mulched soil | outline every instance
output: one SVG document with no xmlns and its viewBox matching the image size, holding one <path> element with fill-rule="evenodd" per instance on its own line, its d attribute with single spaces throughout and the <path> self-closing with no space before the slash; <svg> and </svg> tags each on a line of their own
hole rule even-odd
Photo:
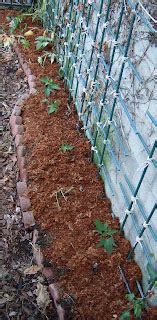
<svg viewBox="0 0 157 320">
<path fill-rule="evenodd" d="M 43 319 L 41 320 L 49 319 L 54 320 L 58 319 L 55 308 L 52 301 L 49 301 L 49 307 L 45 310 L 41 309 L 37 303 L 37 297 L 36 292 L 37 286 L 44 288 L 48 298 L 48 284 L 42 275 L 40 271 L 33 274 L 25 274 L 25 270 L 31 266 L 33 262 L 32 248 L 31 243 L 31 233 L 26 233 L 22 221 L 22 216 L 17 199 L 16 190 L 16 182 L 18 178 L 18 169 L 16 165 L 17 161 L 13 139 L 10 133 L 9 120 L 14 105 L 21 97 L 24 93 L 28 93 L 28 88 L 27 79 L 19 65 L 16 55 L 9 48 L 0 47 L 0 132 L 1 138 L 0 173 L 0 184 L 2 187 L 0 191 L 0 279 L 0 320 L 8 320 L 6 319 L 14 320 Z"/>
<path fill-rule="evenodd" d="M 54 278 L 60 284 L 61 304 L 67 309 L 67 319 L 105 320 L 118 319 L 120 314 L 127 308 L 127 302 L 125 296 L 127 292 L 119 272 L 118 265 L 122 266 L 131 289 L 136 295 L 137 291 L 135 281 L 141 279 L 140 269 L 134 261 L 128 262 L 126 258 L 130 248 L 129 241 L 125 239 L 118 233 L 114 236 L 116 246 L 111 256 L 101 248 L 95 248 L 99 238 L 95 231 L 95 220 L 98 219 L 119 231 L 119 221 L 111 217 L 111 204 L 105 194 L 103 180 L 98 176 L 96 166 L 90 162 L 90 144 L 84 135 L 83 130 L 78 130 L 81 125 L 72 104 L 68 100 L 69 92 L 64 90 L 64 84 L 59 75 L 59 67 L 57 63 L 50 64 L 47 60 L 43 69 L 39 65 L 36 58 L 43 53 L 36 51 L 34 41 L 36 37 L 43 34 L 43 30 L 37 22 L 32 23 L 28 16 L 21 25 L 20 29 L 27 23 L 31 27 L 39 27 L 33 30 L 34 34 L 30 40 L 30 49 L 25 49 L 21 46 L 22 51 L 33 73 L 37 78 L 37 93 L 26 102 L 23 108 L 23 115 L 25 130 L 25 144 L 27 148 L 27 164 L 29 193 L 36 221 L 40 227 L 47 235 L 47 242 L 41 242 L 44 255 L 54 271 Z M 45 97 L 43 93 L 43 85 L 39 79 L 43 76 L 47 76 L 54 80 L 60 86 L 60 90 L 52 92 L 49 101 L 60 100 L 60 106 L 56 114 L 48 115 L 47 107 L 42 101 Z M 73 144 L 74 150 L 64 153 L 59 149 L 62 143 Z M 66 194 L 65 198 L 58 193 L 58 205 L 55 193 L 62 188 Z M 142 319 L 156 319 L 148 313 Z M 3 18 L 14 13 L 5 11 L 3 14 Z M 20 30 L 15 33 L 20 34 Z M 71 307 L 71 313 L 68 311 Z"/>
</svg>

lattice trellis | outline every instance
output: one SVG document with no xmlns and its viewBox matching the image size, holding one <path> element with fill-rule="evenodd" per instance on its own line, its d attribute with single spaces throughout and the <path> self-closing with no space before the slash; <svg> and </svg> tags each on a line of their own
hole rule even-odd
<svg viewBox="0 0 157 320">
<path fill-rule="evenodd" d="M 134 63 L 132 57 L 133 47 L 132 40 L 135 35 L 138 24 L 143 27 L 146 34 L 156 41 L 156 20 L 145 10 L 144 12 L 141 2 L 123 1 L 113 1 L 109 0 L 93 1 L 61 1 L 63 0 L 55 1 L 47 1 L 47 9 L 45 17 L 45 24 L 49 30 L 54 30 L 56 39 L 56 49 L 61 69 L 64 75 L 65 83 L 69 88 L 70 94 L 73 99 L 78 112 L 79 118 L 83 123 L 85 133 L 91 142 L 91 157 L 97 164 L 100 172 L 105 181 L 112 196 L 114 196 L 114 191 L 107 162 L 111 161 L 117 172 L 122 172 L 123 180 L 119 182 L 120 189 L 124 198 L 125 208 L 121 221 L 121 230 L 125 231 L 125 227 L 128 219 L 131 219 L 136 236 L 133 246 L 128 258 L 132 258 L 134 252 L 137 247 L 141 248 L 149 264 L 154 268 L 154 263 L 147 242 L 143 237 L 147 230 L 153 242 L 157 243 L 157 235 L 153 224 L 151 224 L 152 218 L 157 212 L 157 203 L 153 203 L 149 213 L 144 209 L 144 205 L 138 198 L 139 192 L 150 167 L 157 168 L 157 163 L 155 159 L 155 154 L 157 146 L 157 139 L 149 146 L 145 138 L 141 133 L 129 107 L 129 102 L 126 98 L 123 86 L 126 80 L 126 72 L 131 74 L 130 78 L 133 77 L 141 90 L 145 80 L 138 69 L 138 63 Z M 117 109 L 122 111 L 125 115 L 127 119 L 129 128 L 134 132 L 145 154 L 145 159 L 138 180 L 132 181 L 125 172 L 118 158 L 116 150 L 118 145 L 120 153 L 123 157 L 129 157 L 129 149 L 122 133 L 122 127 L 120 127 L 120 116 L 117 116 Z M 157 278 L 154 278 L 149 281 L 145 290 L 145 294 L 155 286 Z M 152 123 L 153 128 L 156 129 L 157 123 L 151 112 L 147 109 L 147 115 Z M 113 14 L 116 10 L 117 20 L 113 19 Z M 125 182 L 129 191 L 129 197 L 126 189 Z M 136 210 L 136 206 L 138 210 L 138 216 Z M 138 220 L 140 215 L 140 223 Z"/>
</svg>

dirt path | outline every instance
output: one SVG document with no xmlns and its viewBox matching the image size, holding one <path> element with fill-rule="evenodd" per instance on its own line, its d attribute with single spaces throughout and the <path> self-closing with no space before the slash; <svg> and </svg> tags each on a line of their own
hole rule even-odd
<svg viewBox="0 0 157 320">
<path fill-rule="evenodd" d="M 32 265 L 32 250 L 30 239 L 30 234 L 25 232 L 22 221 L 20 209 L 18 205 L 16 194 L 16 182 L 18 179 L 18 170 L 16 164 L 16 159 L 14 143 L 10 133 L 9 120 L 14 104 L 22 95 L 28 91 L 27 86 L 27 80 L 19 66 L 17 58 L 11 50 L 1 47 L 0 51 L 0 129 L 1 143 L 0 148 L 1 152 L 0 165 L 1 169 L 0 184 L 2 186 L 0 196 L 0 229 L 1 233 L 0 240 L 0 320 L 12 319 L 10 320 L 44 319 L 57 319 L 56 313 L 51 302 L 47 311 L 41 310 L 37 303 L 35 291 L 39 283 L 47 285 L 44 279 L 39 272 L 34 275 L 24 275 L 24 270 Z"/>
</svg>

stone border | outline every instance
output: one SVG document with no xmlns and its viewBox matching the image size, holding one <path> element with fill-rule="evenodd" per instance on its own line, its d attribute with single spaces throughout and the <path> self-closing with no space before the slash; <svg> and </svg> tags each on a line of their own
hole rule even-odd
<svg viewBox="0 0 157 320">
<path fill-rule="evenodd" d="M 43 276 L 47 279 L 49 285 L 48 286 L 50 294 L 54 302 L 58 315 L 59 320 L 64 320 L 64 316 L 65 314 L 64 310 L 59 302 L 60 298 L 59 291 L 57 287 L 57 283 L 53 283 L 53 273 L 51 269 L 52 268 L 44 267 L 44 259 L 40 247 L 37 243 L 38 237 L 38 232 L 35 226 L 35 221 L 32 209 L 31 208 L 31 202 L 27 194 L 27 182 L 26 159 L 26 149 L 23 143 L 23 139 L 24 129 L 22 118 L 22 107 L 24 103 L 32 94 L 36 94 L 36 82 L 35 84 L 36 76 L 32 75 L 31 70 L 22 55 L 18 46 L 18 42 L 16 40 L 13 45 L 13 48 L 18 58 L 20 64 L 27 78 L 28 83 L 29 87 L 29 94 L 25 94 L 19 99 L 14 108 L 11 115 L 10 119 L 10 123 L 11 133 L 14 139 L 16 150 L 17 161 L 17 165 L 19 169 L 19 180 L 16 185 L 17 193 L 21 209 L 23 220 L 24 225 L 26 232 L 32 232 L 32 242 L 33 258 L 36 264 L 41 267 L 42 272 Z"/>
</svg>

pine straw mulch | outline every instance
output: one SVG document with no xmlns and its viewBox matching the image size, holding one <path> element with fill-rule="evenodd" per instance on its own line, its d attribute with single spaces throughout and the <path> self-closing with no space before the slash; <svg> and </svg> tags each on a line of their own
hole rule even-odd
<svg viewBox="0 0 157 320">
<path fill-rule="evenodd" d="M 27 148 L 27 164 L 29 193 L 36 221 L 40 227 L 47 235 L 47 243 L 43 245 L 43 253 L 53 268 L 55 280 L 60 283 L 61 302 L 64 306 L 72 308 L 70 317 L 73 319 L 102 320 L 118 319 L 120 314 L 127 308 L 126 289 L 119 272 L 118 265 L 122 266 L 131 289 L 136 295 L 137 291 L 135 281 L 141 279 L 140 269 L 134 261 L 128 262 L 126 258 L 130 248 L 129 241 L 125 239 L 118 233 L 114 236 L 116 247 L 111 256 L 101 248 L 97 249 L 98 236 L 95 231 L 95 220 L 98 219 L 119 231 L 119 221 L 111 217 L 111 204 L 105 194 L 103 182 L 97 174 L 97 170 L 94 164 L 90 162 L 90 143 L 85 137 L 82 130 L 78 130 L 78 117 L 72 105 L 68 100 L 68 91 L 64 91 L 64 84 L 59 75 L 59 66 L 56 62 L 51 65 L 47 60 L 43 69 L 39 65 L 36 58 L 43 53 L 35 50 L 35 37 L 43 34 L 43 30 L 37 22 L 32 23 L 28 16 L 21 25 L 20 30 L 26 22 L 29 27 L 39 27 L 33 30 L 34 34 L 31 38 L 29 50 L 20 47 L 33 73 L 37 78 L 37 88 L 38 92 L 27 101 L 23 108 L 23 115 L 25 130 L 25 144 Z M 51 93 L 50 100 L 60 100 L 60 106 L 57 113 L 49 115 L 47 111 L 47 107 L 42 101 L 45 97 L 43 93 L 43 86 L 40 80 L 41 76 L 47 76 L 54 80 L 62 88 Z M 59 149 L 62 143 L 73 144 L 74 150 L 64 153 Z M 58 197 L 58 202 L 54 193 L 61 189 L 67 195 Z M 154 319 L 148 313 L 142 319 Z M 17 34 L 21 33 L 17 29 Z"/>
</svg>

